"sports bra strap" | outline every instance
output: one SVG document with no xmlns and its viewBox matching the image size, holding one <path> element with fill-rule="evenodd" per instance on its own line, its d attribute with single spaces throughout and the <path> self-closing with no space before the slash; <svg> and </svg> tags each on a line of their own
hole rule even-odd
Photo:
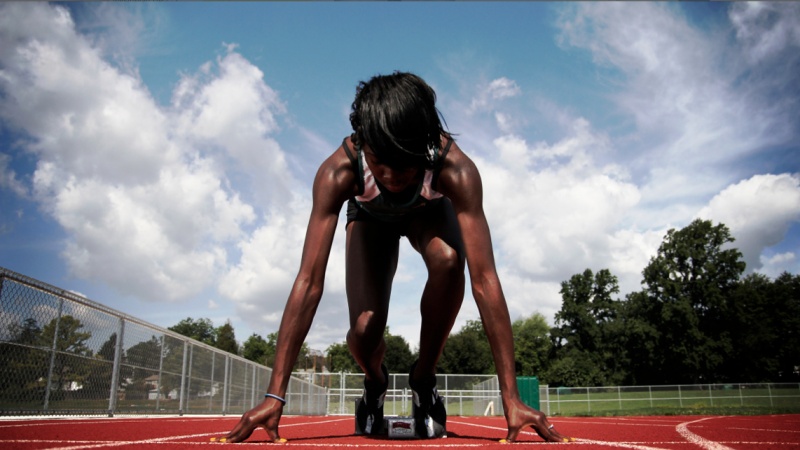
<svg viewBox="0 0 800 450">
<path fill-rule="evenodd" d="M 357 164 L 357 160 L 355 156 L 352 151 L 347 144 L 347 138 L 344 138 L 342 144 L 346 154 L 350 160 L 354 165 L 355 167 Z"/>
<path fill-rule="evenodd" d="M 431 181 L 431 187 L 435 190 L 438 183 L 439 175 L 441 171 L 446 156 L 449 151 L 452 144 L 454 140 L 450 137 L 448 137 L 447 142 L 445 146 L 442 150 L 439 156 L 436 160 L 435 165 L 433 169 L 433 177 Z"/>
<path fill-rule="evenodd" d="M 347 138 L 344 138 L 342 144 L 346 154 L 350 161 L 354 172 L 358 188 L 358 195 L 362 195 L 365 189 L 364 182 L 363 168 L 361 164 L 360 155 L 360 149 L 355 155 L 350 148 L 347 143 Z"/>
</svg>

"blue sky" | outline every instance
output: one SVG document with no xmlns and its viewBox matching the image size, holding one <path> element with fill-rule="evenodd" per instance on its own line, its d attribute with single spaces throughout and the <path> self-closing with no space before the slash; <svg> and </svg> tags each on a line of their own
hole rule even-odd
<svg viewBox="0 0 800 450">
<path fill-rule="evenodd" d="M 0 266 L 37 278 L 166 328 L 187 317 L 208 317 L 218 326 L 230 319 L 241 342 L 254 332 L 264 336 L 276 330 L 297 267 L 310 205 L 310 185 L 317 166 L 350 131 L 347 118 L 357 82 L 376 74 L 402 70 L 418 73 L 434 87 L 449 128 L 481 170 L 497 262 L 513 319 L 540 312 L 551 321 L 560 306 L 559 283 L 586 269 L 608 269 L 619 278 L 622 295 L 640 289 L 641 272 L 670 228 L 681 228 L 697 217 L 728 225 L 749 269 L 773 277 L 784 271 L 800 274 L 800 183 L 799 132 L 800 7 L 797 3 L 425 2 L 242 2 L 90 3 L 2 3 L 0 15 Z M 344 233 L 340 227 L 331 258 L 324 297 L 307 342 L 317 350 L 344 339 L 347 321 L 343 279 Z M 426 276 L 411 247 L 403 243 L 389 320 L 390 330 L 417 346 L 419 296 Z M 455 329 L 478 315 L 469 291 Z"/>
</svg>

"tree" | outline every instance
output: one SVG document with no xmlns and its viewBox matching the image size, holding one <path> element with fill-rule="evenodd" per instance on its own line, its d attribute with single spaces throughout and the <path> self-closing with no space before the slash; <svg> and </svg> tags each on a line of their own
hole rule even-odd
<svg viewBox="0 0 800 450">
<path fill-rule="evenodd" d="M 214 328 L 211 320 L 207 318 L 203 318 L 195 320 L 189 317 L 168 328 L 170 330 L 180 334 L 204 343 L 208 345 L 215 346 L 217 338 L 217 329 Z"/>
<path fill-rule="evenodd" d="M 13 396 L 21 401 L 41 401 L 44 386 L 40 380 L 46 379 L 49 358 L 44 357 L 48 353 L 39 348 L 42 341 L 41 337 L 42 329 L 34 318 L 30 317 L 24 320 L 21 325 L 17 323 L 11 323 L 8 327 L 8 342 L 0 342 L 0 379 L 5 380 L 0 387 L 0 391 L 13 393 Z"/>
<path fill-rule="evenodd" d="M 561 310 L 555 315 L 555 326 L 551 331 L 557 362 L 547 374 L 547 382 L 558 385 L 591 386 L 615 384 L 624 379 L 626 374 L 622 364 L 624 354 L 620 329 L 617 320 L 621 303 L 611 297 L 619 292 L 617 278 L 604 268 L 595 274 L 588 268 L 582 274 L 573 275 L 570 280 L 562 283 L 561 293 L 563 301 Z"/>
<path fill-rule="evenodd" d="M 778 362 L 778 377 L 781 381 L 800 382 L 800 275 L 794 275 L 784 272 L 774 282 L 771 293 L 774 307 L 775 328 L 779 330 L 777 338 L 779 345 L 775 346 Z"/>
<path fill-rule="evenodd" d="M 117 333 L 113 332 L 109 337 L 101 346 L 95 355 L 96 358 L 108 361 L 114 361 L 115 356 L 116 352 L 117 338 Z"/>
<path fill-rule="evenodd" d="M 148 386 L 145 379 L 158 372 L 161 366 L 162 350 L 162 339 L 152 335 L 149 340 L 141 341 L 130 347 L 125 354 L 124 364 L 121 369 L 120 378 L 127 381 L 125 388 L 126 400 L 132 400 L 148 399 Z"/>
<path fill-rule="evenodd" d="M 745 267 L 740 250 L 728 246 L 734 240 L 725 224 L 714 225 L 709 221 L 697 219 L 681 230 L 669 230 L 657 252 L 643 271 L 645 288 L 644 295 L 632 296 L 632 300 L 639 303 L 632 306 L 643 314 L 658 330 L 656 353 L 661 355 L 661 364 L 656 368 L 663 383 L 688 383 L 709 382 L 719 379 L 724 361 L 732 355 L 733 350 L 730 333 L 726 326 L 730 298 Z"/>
<path fill-rule="evenodd" d="M 651 317 L 649 300 L 645 291 L 639 291 L 627 295 L 620 312 L 619 326 L 623 331 L 623 344 L 626 356 L 625 363 L 628 373 L 626 384 L 634 385 L 659 384 L 663 383 L 661 368 L 663 364 L 663 358 L 659 351 L 660 321 Z"/>
<path fill-rule="evenodd" d="M 346 342 L 340 342 L 342 343 L 332 344 L 326 349 L 326 353 L 330 362 L 330 371 L 333 372 L 354 373 L 360 370 L 348 347 Z"/>
<path fill-rule="evenodd" d="M 244 343 L 242 347 L 242 356 L 246 359 L 262 364 L 266 365 L 268 353 L 274 354 L 274 345 L 270 352 L 270 347 L 267 341 L 263 339 L 263 337 L 255 333 L 253 333 Z"/>
<path fill-rule="evenodd" d="M 537 376 L 541 378 L 547 368 L 552 345 L 549 334 L 551 329 L 544 316 L 538 312 L 529 317 L 516 320 L 511 324 L 515 343 L 515 359 L 517 363 L 517 376 Z"/>
<path fill-rule="evenodd" d="M 442 372 L 456 374 L 487 374 L 494 373 L 494 365 L 491 351 L 481 320 L 470 320 L 455 334 L 451 334 L 446 343 L 439 364 Z"/>
<path fill-rule="evenodd" d="M 408 342 L 401 336 L 396 336 L 391 334 L 387 326 L 384 333 L 384 339 L 386 343 L 386 353 L 384 358 L 384 362 L 390 372 L 405 372 L 409 371 L 416 358 L 410 349 Z"/>
<path fill-rule="evenodd" d="M 117 333 L 112 333 L 106 341 L 102 344 L 100 349 L 95 354 L 93 360 L 87 362 L 88 366 L 88 375 L 85 381 L 84 391 L 98 398 L 107 398 L 111 391 L 111 383 L 113 375 L 113 364 L 116 352 L 117 337 Z"/>
<path fill-rule="evenodd" d="M 83 325 L 79 320 L 70 315 L 65 315 L 54 319 L 42 329 L 39 346 L 52 348 L 55 352 L 53 371 L 53 384 L 49 388 L 61 393 L 68 384 L 74 382 L 81 386 L 88 375 L 87 365 L 78 357 L 92 357 L 92 352 L 85 343 L 91 338 L 91 332 L 82 331 Z"/>
<path fill-rule="evenodd" d="M 225 324 L 215 329 L 216 339 L 215 347 L 219 349 L 233 354 L 238 355 L 239 351 L 239 347 L 235 337 L 235 331 L 229 319 Z"/>
</svg>

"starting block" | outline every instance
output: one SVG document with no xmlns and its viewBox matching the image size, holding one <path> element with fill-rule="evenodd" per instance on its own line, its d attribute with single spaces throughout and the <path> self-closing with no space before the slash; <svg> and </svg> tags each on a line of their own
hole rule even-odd
<svg viewBox="0 0 800 450">
<path fill-rule="evenodd" d="M 418 435 L 414 426 L 414 418 L 405 416 L 387 416 L 383 418 L 383 431 L 378 435 L 387 437 L 390 439 L 419 439 L 422 438 Z M 433 437 L 442 438 L 447 437 L 447 431 L 442 427 L 432 427 Z M 363 430 L 359 429 L 357 421 L 356 424 L 356 435 L 361 435 L 365 434 Z"/>
<path fill-rule="evenodd" d="M 390 439 L 410 439 L 419 438 L 415 431 L 415 420 L 411 417 L 390 416 L 384 418 L 384 429 Z"/>
<path fill-rule="evenodd" d="M 423 438 L 416 433 L 415 420 L 413 417 L 405 416 L 384 416 L 383 421 L 383 429 L 379 436 L 385 436 L 391 439 L 418 439 Z M 442 438 L 447 437 L 446 428 L 435 423 L 429 418 L 430 424 L 428 424 L 429 434 L 438 438 Z M 355 435 L 365 435 L 364 431 L 360 429 L 357 420 L 355 426 Z M 359 399 L 356 402 L 356 409 L 358 406 L 358 402 L 363 400 Z"/>
</svg>

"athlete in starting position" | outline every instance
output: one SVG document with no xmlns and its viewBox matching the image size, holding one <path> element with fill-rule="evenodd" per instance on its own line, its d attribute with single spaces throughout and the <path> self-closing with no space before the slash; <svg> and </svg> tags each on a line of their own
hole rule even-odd
<svg viewBox="0 0 800 450">
<path fill-rule="evenodd" d="M 516 383 L 513 338 L 509 314 L 495 266 L 489 228 L 483 210 L 482 182 L 476 166 L 443 128 L 432 88 L 416 75 L 398 72 L 391 75 L 377 76 L 358 85 L 350 119 L 354 131 L 319 168 L 313 184 L 313 203 L 299 271 L 289 296 L 278 333 L 276 357 L 267 395 L 262 403 L 246 413 L 224 440 L 241 443 L 258 427 L 263 427 L 272 441 L 280 441 L 278 426 L 291 371 L 314 317 L 323 292 L 325 273 L 341 207 L 347 202 L 346 249 L 346 285 L 350 322 L 346 343 L 365 375 L 363 399 L 356 411 L 357 425 L 366 434 L 378 434 L 383 426 L 383 401 L 388 384 L 388 374 L 383 362 L 386 346 L 383 338 L 401 236 L 405 236 L 424 261 L 429 275 L 421 299 L 421 325 L 419 355 L 408 376 L 414 399 L 412 408 L 418 437 L 435 437 L 443 432 L 446 418 L 444 405 L 436 390 L 435 368 L 462 303 L 465 289 L 465 261 L 470 271 L 472 290 L 491 348 L 499 381 L 508 430 L 506 441 L 514 441 L 522 429 L 530 426 L 546 441 L 564 442 L 570 439 L 556 432 L 543 413 L 522 403 Z"/>
</svg>

